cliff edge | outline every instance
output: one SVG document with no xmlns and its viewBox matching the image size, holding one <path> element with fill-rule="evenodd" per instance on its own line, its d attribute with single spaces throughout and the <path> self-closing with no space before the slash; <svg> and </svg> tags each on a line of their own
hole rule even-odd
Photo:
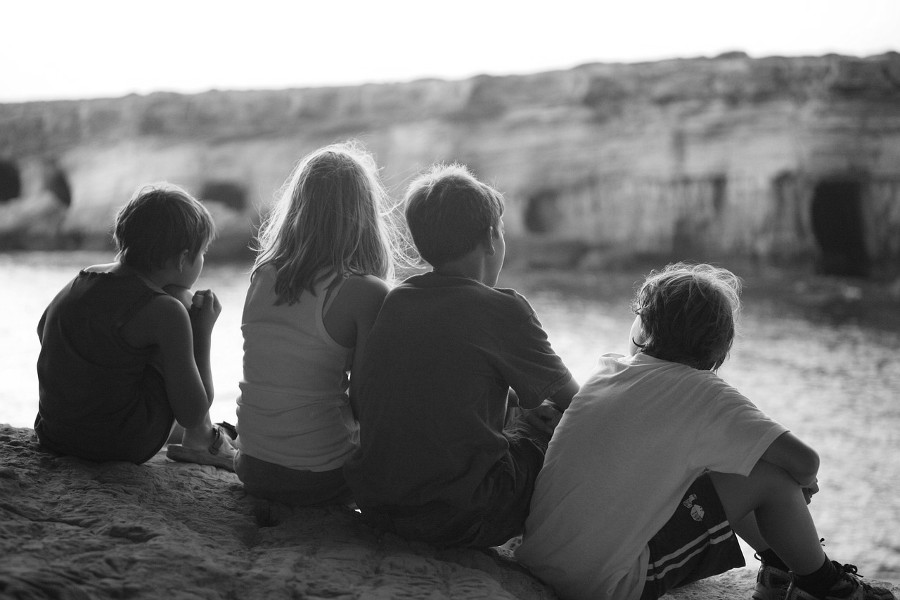
<svg viewBox="0 0 900 600">
<path fill-rule="evenodd" d="M 400 199 L 410 177 L 435 162 L 462 162 L 505 194 L 504 224 L 511 237 L 573 241 L 635 255 L 660 252 L 704 262 L 735 256 L 756 260 L 819 262 L 823 272 L 866 276 L 873 268 L 894 272 L 900 249 L 900 53 L 890 52 L 866 58 L 843 56 L 753 58 L 741 53 L 633 64 L 588 64 L 565 70 L 499 77 L 479 76 L 457 81 L 430 79 L 391 84 L 275 90 L 213 91 L 188 95 L 163 93 L 117 98 L 0 104 L 0 249 L 109 249 L 112 218 L 140 184 L 165 180 L 181 185 L 210 206 L 220 234 L 211 251 L 218 256 L 244 256 L 260 220 L 300 156 L 329 143 L 358 137 L 375 156 L 391 197 Z"/>
<path fill-rule="evenodd" d="M 0 425 L 0 597 L 22 599 L 51 598 L 93 599 L 116 598 L 430 598 L 511 598 L 553 600 L 556 594 L 532 577 L 504 551 L 441 550 L 380 533 L 364 525 L 353 511 L 336 507 L 293 510 L 247 497 L 235 475 L 212 467 L 168 462 L 161 452 L 145 465 L 114 463 L 98 464 L 40 452 L 30 429 Z M 670 598 L 748 598 L 754 585 L 754 571 L 745 568 L 684 588 Z"/>
</svg>

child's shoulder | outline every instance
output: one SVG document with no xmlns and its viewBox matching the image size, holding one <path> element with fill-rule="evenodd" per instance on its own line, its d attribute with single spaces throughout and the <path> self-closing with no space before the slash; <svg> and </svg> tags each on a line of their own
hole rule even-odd
<svg viewBox="0 0 900 600">
<path fill-rule="evenodd" d="M 343 316 L 349 317 L 353 315 L 376 314 L 380 308 L 390 288 L 386 282 L 377 277 L 370 275 L 349 275 L 342 282 L 332 305 L 328 310 L 328 315 L 339 319 Z"/>
<path fill-rule="evenodd" d="M 133 346 L 138 347 L 159 343 L 162 336 L 170 338 L 187 339 L 191 332 L 191 326 L 189 314 L 187 309 L 180 300 L 167 294 L 160 294 L 154 296 L 143 306 L 123 326 L 121 331 L 127 342 Z"/>
<path fill-rule="evenodd" d="M 119 265 L 119 264 L 115 262 L 109 263 L 93 265 L 86 267 L 80 271 L 90 273 L 115 273 Z"/>
<path fill-rule="evenodd" d="M 531 304 L 522 294 L 511 288 L 492 288 L 496 295 L 498 304 L 505 307 L 508 311 L 514 311 L 531 316 L 536 314 Z"/>
<path fill-rule="evenodd" d="M 392 287 L 384 280 L 374 275 L 350 275 L 344 285 L 347 288 L 363 293 L 368 293 L 385 295 Z"/>
<path fill-rule="evenodd" d="M 184 320 L 190 327 L 190 319 L 187 307 L 177 298 L 168 294 L 163 293 L 151 297 L 135 316 L 140 318 L 145 322 L 152 325 L 165 324 L 169 328 L 172 324 Z"/>
<path fill-rule="evenodd" d="M 371 301 L 382 302 L 391 288 L 388 283 L 374 275 L 348 275 L 340 286 L 340 296 L 352 298 L 358 302 L 367 303 Z"/>
</svg>

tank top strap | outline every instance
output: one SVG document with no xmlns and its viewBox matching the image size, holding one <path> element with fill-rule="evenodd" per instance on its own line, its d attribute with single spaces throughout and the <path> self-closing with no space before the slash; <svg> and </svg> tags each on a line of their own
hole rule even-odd
<svg viewBox="0 0 900 600">
<path fill-rule="evenodd" d="M 337 273 L 329 283 L 325 290 L 322 311 L 322 317 L 326 314 L 337 295 L 344 284 L 351 275 L 348 273 Z"/>
</svg>

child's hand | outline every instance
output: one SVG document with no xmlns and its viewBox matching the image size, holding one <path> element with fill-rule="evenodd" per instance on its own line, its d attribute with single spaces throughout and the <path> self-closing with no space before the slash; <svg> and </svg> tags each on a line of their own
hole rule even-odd
<svg viewBox="0 0 900 600">
<path fill-rule="evenodd" d="M 818 492 L 819 488 L 816 481 L 812 483 L 809 487 L 802 488 L 802 491 L 807 504 L 807 505 L 811 503 L 812 496 Z"/>
<path fill-rule="evenodd" d="M 542 404 L 533 409 L 524 411 L 523 418 L 529 425 L 551 436 L 561 419 L 562 413 L 558 407 L 547 399 Z"/>
<path fill-rule="evenodd" d="M 214 293 L 210 290 L 202 290 L 194 293 L 191 306 L 190 313 L 192 323 L 195 329 L 205 333 L 211 333 L 215 323 L 222 309 L 220 302 Z"/>
</svg>

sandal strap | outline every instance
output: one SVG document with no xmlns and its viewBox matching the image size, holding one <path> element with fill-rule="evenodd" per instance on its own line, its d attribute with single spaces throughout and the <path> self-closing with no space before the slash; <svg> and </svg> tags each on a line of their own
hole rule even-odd
<svg viewBox="0 0 900 600">
<path fill-rule="evenodd" d="M 212 431 L 213 439 L 209 447 L 209 452 L 211 455 L 215 455 L 219 453 L 219 450 L 222 445 L 224 441 L 222 432 L 220 426 L 214 426 Z"/>
</svg>

